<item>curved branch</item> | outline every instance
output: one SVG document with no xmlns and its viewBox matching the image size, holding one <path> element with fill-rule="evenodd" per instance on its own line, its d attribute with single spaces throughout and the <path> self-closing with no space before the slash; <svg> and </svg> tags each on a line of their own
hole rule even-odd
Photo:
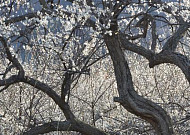
<svg viewBox="0 0 190 135">
<path fill-rule="evenodd" d="M 20 79 L 18 75 L 13 75 L 11 76 L 7 79 L 0 80 L 0 86 L 4 86 L 1 90 L 0 88 L 0 93 L 7 89 L 10 85 L 17 83 L 21 80 Z"/>
<path fill-rule="evenodd" d="M 119 37 L 119 42 L 120 40 L 121 46 L 122 48 L 136 53 L 143 56 L 147 59 L 150 60 L 151 58 L 154 54 L 152 51 L 147 49 L 142 46 L 137 46 L 136 44 L 129 42 L 129 41 L 125 36 L 125 35 L 121 33 L 117 36 Z"/>
<path fill-rule="evenodd" d="M 72 126 L 70 121 L 51 121 L 53 122 L 49 122 L 39 126 L 35 127 L 32 128 L 24 133 L 22 134 L 25 135 L 35 135 L 48 133 L 54 131 L 75 131 L 73 127 Z"/>
<path fill-rule="evenodd" d="M 173 64 L 177 66 L 182 70 L 186 77 L 186 78 L 190 84 L 190 60 L 185 56 L 179 53 L 174 52 L 170 50 L 164 50 L 157 54 L 141 46 L 137 46 L 136 44 L 129 42 L 122 34 L 118 36 L 121 44 L 121 47 L 125 49 L 136 53 L 144 57 L 148 60 L 149 60 L 149 67 L 152 68 L 157 65 L 165 63 L 168 63 Z"/>
<path fill-rule="evenodd" d="M 0 81 L 0 86 L 5 86 L 10 85 L 16 83 L 20 81 L 20 77 L 19 79 L 18 75 L 13 75 L 7 79 L 1 80 Z"/>
<path fill-rule="evenodd" d="M 169 38 L 163 47 L 163 51 L 166 50 L 175 51 L 177 47 L 177 45 L 182 37 L 183 37 L 184 33 L 187 31 L 190 26 L 190 23 L 185 23 L 181 24 L 177 30 L 172 36 L 172 37 Z"/>
<path fill-rule="evenodd" d="M 65 115 L 65 116 L 68 120 L 71 119 L 75 119 L 75 117 L 73 113 L 71 111 L 68 104 L 64 102 L 58 94 L 50 87 L 46 84 L 34 79 L 30 77 L 26 76 L 26 77 L 22 79 L 22 83 L 23 82 L 32 86 L 40 90 L 45 93 L 54 100 L 54 101 L 61 109 Z"/>
<path fill-rule="evenodd" d="M 149 58 L 149 67 L 152 68 L 157 65 L 164 63 L 168 63 L 173 64 L 177 66 L 181 69 L 189 83 L 190 83 L 190 60 L 185 56 L 179 53 L 168 51 L 162 51 L 161 53 L 153 55 L 153 58 L 152 56 L 150 60 Z"/>
<path fill-rule="evenodd" d="M 7 42 L 5 38 L 0 36 L 0 40 L 5 50 L 6 56 L 7 54 L 7 59 L 11 62 L 12 62 L 15 67 L 19 70 L 18 76 L 21 78 L 23 78 L 25 73 L 23 67 L 22 66 L 16 57 L 13 57 L 11 53 L 7 44 Z"/>
<path fill-rule="evenodd" d="M 104 37 L 106 45 L 109 51 L 109 53 L 113 62 L 114 69 L 116 78 L 119 95 L 119 97 L 114 99 L 116 101 L 120 103 L 125 109 L 134 114 L 141 117 L 142 118 L 150 123 L 154 128 L 159 135 L 171 135 L 173 132 L 171 120 L 169 116 L 167 114 L 161 107 L 149 100 L 145 99 L 141 96 L 140 97 L 134 89 L 132 78 L 128 64 L 126 60 L 123 52 L 121 48 L 121 44 L 122 44 L 117 35 L 111 36 L 105 35 Z M 148 53 L 143 53 L 144 56 L 148 57 L 151 53 L 148 52 L 150 51 L 145 50 Z M 140 49 L 142 49 L 143 50 L 142 46 Z"/>
<path fill-rule="evenodd" d="M 46 84 L 34 79 L 30 77 L 26 77 L 21 80 L 21 81 L 30 85 L 40 90 L 45 93 L 54 100 L 55 103 L 60 107 L 64 114 L 67 120 L 71 122 L 72 128 L 75 131 L 79 132 L 83 134 L 90 135 L 105 135 L 108 134 L 103 131 L 81 121 L 77 119 L 76 119 L 74 115 L 70 109 L 69 105 L 63 100 L 62 100 L 60 96 Z"/>
</svg>

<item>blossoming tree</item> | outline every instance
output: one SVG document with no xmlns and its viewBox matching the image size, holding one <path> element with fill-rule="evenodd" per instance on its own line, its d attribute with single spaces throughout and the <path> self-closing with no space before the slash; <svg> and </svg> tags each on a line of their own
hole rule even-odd
<svg viewBox="0 0 190 135">
<path fill-rule="evenodd" d="M 187 81 L 190 82 L 189 40 L 190 17 L 189 0 L 176 1 L 172 0 L 167 1 L 161 0 L 74 0 L 40 0 L 36 1 L 32 0 L 14 0 L 16 1 L 7 0 L 1 2 L 0 6 L 1 20 L 0 18 L 1 66 L 2 64 L 0 85 L 2 89 L 0 91 L 4 92 L 11 87 L 20 84 L 29 91 L 34 88 L 46 94 L 59 108 L 65 116 L 64 121 L 52 121 L 45 123 L 36 123 L 32 126 L 28 126 L 28 128 L 23 134 L 36 134 L 47 133 L 55 131 L 75 131 L 87 135 L 94 135 L 115 134 L 95 127 L 96 121 L 94 117 L 93 125 L 83 121 L 79 118 L 73 112 L 75 108 L 70 107 L 71 98 L 72 94 L 71 90 L 79 84 L 83 76 L 91 76 L 91 67 L 96 63 L 109 56 L 110 56 L 109 63 L 113 64 L 113 68 L 117 86 L 118 97 L 113 97 L 113 100 L 123 106 L 123 108 L 150 123 L 158 135 L 170 135 L 174 133 L 172 121 L 169 115 L 161 106 L 146 98 L 145 96 L 139 95 L 135 88 L 128 62 L 129 58 L 126 51 L 132 52 L 148 60 L 149 68 L 153 68 L 158 65 L 165 63 L 173 64 L 181 69 Z M 96 103 L 96 101 L 91 105 L 92 109 Z M 134 62 L 138 58 L 133 58 Z M 105 69 L 109 66 L 105 64 Z M 38 95 L 37 91 L 34 95 Z"/>
</svg>

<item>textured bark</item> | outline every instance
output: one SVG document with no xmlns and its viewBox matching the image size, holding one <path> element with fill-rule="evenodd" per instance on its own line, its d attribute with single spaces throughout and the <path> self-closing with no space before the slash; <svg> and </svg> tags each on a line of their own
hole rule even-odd
<svg viewBox="0 0 190 135">
<path fill-rule="evenodd" d="M 173 134 L 173 130 L 171 120 L 170 118 L 164 110 L 159 106 L 151 101 L 146 99 L 139 95 L 137 93 L 134 89 L 132 78 L 128 64 L 126 60 L 123 52 L 121 48 L 121 42 L 119 39 L 118 35 L 108 36 L 107 34 L 105 37 L 104 35 L 105 42 L 110 54 L 111 58 L 113 62 L 114 69 L 117 82 L 118 91 L 119 93 L 119 97 L 114 99 L 115 101 L 120 103 L 125 109 L 134 114 L 141 117 L 142 118 L 147 121 L 153 126 L 156 131 L 158 135 L 169 135 Z"/>
<path fill-rule="evenodd" d="M 54 131 L 70 131 L 74 130 L 72 127 L 70 122 L 68 121 L 60 122 L 62 121 L 51 121 L 53 122 L 46 123 L 42 125 L 35 127 L 32 128 L 28 131 L 22 134 L 25 135 L 34 135 L 48 133 Z"/>
<path fill-rule="evenodd" d="M 106 133 L 96 128 L 84 123 L 84 122 L 79 121 L 78 120 L 76 124 L 74 124 L 70 121 L 51 121 L 53 122 L 46 123 L 42 125 L 35 127 L 32 128 L 28 131 L 22 134 L 25 135 L 33 135 L 49 133 L 55 131 L 74 131 L 82 133 L 84 135 L 106 135 Z"/>
<path fill-rule="evenodd" d="M 175 52 L 174 52 L 170 50 L 163 50 L 159 53 L 155 53 L 150 50 L 147 49 L 142 46 L 137 46 L 136 44 L 129 42 L 123 34 L 120 34 L 119 37 L 121 45 L 123 49 L 131 51 L 140 55 L 146 58 L 149 62 L 149 67 L 152 68 L 157 65 L 164 63 L 168 63 L 173 64 L 177 66 L 181 69 L 189 83 L 190 83 L 190 61 L 185 55 Z M 175 47 L 177 43 L 175 43 L 174 45 Z M 166 45 L 167 47 L 167 44 Z"/>
</svg>

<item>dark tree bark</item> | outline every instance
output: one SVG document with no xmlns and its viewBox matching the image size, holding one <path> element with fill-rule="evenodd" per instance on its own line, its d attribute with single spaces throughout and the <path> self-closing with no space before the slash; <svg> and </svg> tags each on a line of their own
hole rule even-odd
<svg viewBox="0 0 190 135">
<path fill-rule="evenodd" d="M 122 49 L 129 50 L 143 56 L 149 60 L 149 67 L 152 68 L 156 65 L 163 63 L 169 63 L 174 64 L 180 68 L 185 75 L 186 79 L 190 82 L 190 62 L 188 58 L 180 53 L 176 53 L 175 51 L 179 42 L 183 35 L 189 28 L 190 24 L 183 21 L 180 16 L 174 16 L 180 23 L 179 27 L 175 33 L 167 41 L 164 46 L 162 51 L 157 54 L 155 52 L 157 36 L 156 33 L 156 24 L 154 19 L 150 19 L 152 26 L 152 50 L 145 49 L 144 47 L 136 45 L 129 41 L 129 39 L 134 40 L 146 36 L 148 27 L 147 28 L 147 22 L 144 28 L 145 35 L 140 35 L 136 36 L 126 39 L 126 36 L 121 34 L 114 34 L 114 33 L 118 33 L 117 25 L 113 25 L 110 30 L 113 32 L 112 36 L 104 35 L 104 40 L 109 51 L 113 64 L 118 87 L 119 97 L 115 97 L 114 100 L 122 105 L 125 109 L 134 114 L 149 122 L 153 126 L 156 131 L 158 135 L 169 135 L 173 134 L 173 130 L 171 120 L 167 113 L 160 106 L 153 102 L 144 98 L 137 93 L 134 88 L 132 78 L 128 64 L 126 60 Z M 66 122 L 61 122 L 57 129 L 58 124 L 55 122 L 46 123 L 40 126 L 31 129 L 25 134 L 36 134 L 47 133 L 53 131 L 76 131 L 86 135 L 105 135 L 106 133 L 90 125 L 78 120 L 74 115 L 70 109 L 68 104 L 63 100 L 66 94 L 67 88 L 65 93 L 62 93 L 62 98 L 51 88 L 46 84 L 34 79 L 30 77 L 25 76 L 23 67 L 16 58 L 12 56 L 8 47 L 6 41 L 3 37 L 0 37 L 0 40 L 4 47 L 7 58 L 18 71 L 19 71 L 18 75 L 14 75 L 6 79 L 0 80 L 0 86 L 5 86 L 0 92 L 6 89 L 11 85 L 15 83 L 23 82 L 32 86 L 40 90 L 48 95 L 60 108 L 63 112 L 67 120 Z M 117 24 L 116 20 L 122 11 L 131 1 L 121 2 L 121 1 L 113 6 L 113 11 L 114 15 L 110 18 L 115 21 L 110 24 Z M 6 25 L 24 20 L 27 18 L 39 17 L 35 11 L 34 13 L 30 13 L 16 17 L 11 18 L 5 21 Z M 50 10 L 45 0 L 39 0 L 42 7 L 42 13 L 52 14 L 53 12 L 57 13 L 52 9 Z M 85 22 L 85 26 L 89 26 L 96 29 L 95 22 L 89 19 Z M 170 8 L 164 8 L 164 12 L 171 14 Z M 92 7 L 93 5 L 91 0 L 87 0 L 87 4 Z M 159 1 L 155 2 L 152 2 L 152 4 L 163 4 Z M 69 16 L 72 13 L 65 12 L 63 13 Z M 105 22 L 102 20 L 106 18 L 100 18 L 100 22 Z M 62 88 L 66 88 L 64 84 Z M 73 0 L 69 1 L 73 3 Z"/>
<path fill-rule="evenodd" d="M 123 52 L 121 48 L 121 41 L 119 40 L 119 36 L 117 35 L 110 36 L 106 35 L 104 37 L 106 45 L 109 51 L 109 53 L 113 62 L 114 69 L 117 82 L 119 97 L 118 97 L 114 99 L 115 101 L 120 103 L 125 109 L 134 114 L 149 122 L 154 128 L 156 131 L 158 135 L 169 135 L 173 134 L 173 130 L 171 120 L 170 118 L 164 110 L 158 105 L 149 100 L 148 100 L 137 94 L 137 93 L 134 89 L 132 78 L 128 64 L 126 60 Z"/>
</svg>

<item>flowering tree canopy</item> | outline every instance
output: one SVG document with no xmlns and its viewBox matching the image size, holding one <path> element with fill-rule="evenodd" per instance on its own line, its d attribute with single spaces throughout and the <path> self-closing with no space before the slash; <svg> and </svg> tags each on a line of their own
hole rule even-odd
<svg viewBox="0 0 190 135">
<path fill-rule="evenodd" d="M 187 81 L 190 82 L 190 61 L 189 57 L 190 25 L 190 0 L 1 0 L 0 7 L 0 55 L 1 65 L 0 92 L 2 93 L 9 89 L 13 86 L 17 88 L 16 84 L 21 84 L 29 91 L 34 88 L 41 91 L 57 105 L 66 118 L 64 120 L 41 123 L 34 123 L 33 126 L 28 126 L 23 130 L 24 134 L 36 134 L 49 133 L 55 131 L 75 131 L 87 135 L 94 135 L 115 134 L 117 133 L 105 130 L 96 126 L 95 114 L 93 114 L 93 124 L 81 120 L 74 111 L 76 108 L 70 107 L 71 98 L 72 94 L 71 90 L 78 87 L 84 77 L 93 75 L 96 69 L 100 68 L 101 72 L 105 73 L 104 69 L 113 68 L 112 74 L 116 80 L 118 97 L 113 97 L 114 101 L 119 103 L 124 109 L 150 123 L 153 128 L 158 135 L 170 135 L 174 134 L 173 123 L 169 115 L 161 106 L 137 92 L 134 80 L 131 73 L 130 60 L 135 61 L 139 60 L 134 57 L 132 58 L 127 55 L 132 52 L 144 58 L 148 61 L 149 68 L 156 68 L 156 66 L 165 63 L 169 63 L 179 67 Z M 110 59 L 104 66 L 98 67 L 96 64 L 104 59 Z M 101 96 L 91 104 L 93 109 L 95 105 Z M 109 75 L 101 79 L 109 80 Z M 144 85 L 139 82 L 139 86 Z M 153 87 L 157 87 L 156 83 Z"/>
</svg>

